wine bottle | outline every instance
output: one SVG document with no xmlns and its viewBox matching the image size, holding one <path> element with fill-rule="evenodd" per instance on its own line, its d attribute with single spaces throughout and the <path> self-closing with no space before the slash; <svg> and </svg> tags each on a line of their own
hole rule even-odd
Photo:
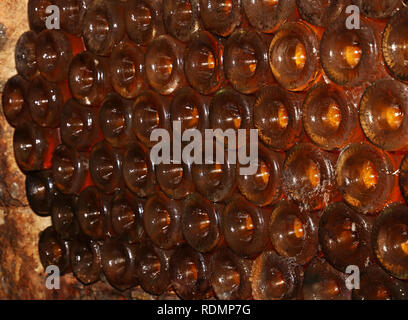
<svg viewBox="0 0 408 320">
<path fill-rule="evenodd" d="M 221 224 L 226 243 L 236 254 L 246 257 L 254 257 L 261 253 L 268 245 L 268 226 L 270 210 L 264 208 L 260 208 L 252 204 L 239 194 L 236 194 L 227 204 L 222 215 L 222 220 Z"/>
<path fill-rule="evenodd" d="M 136 271 L 138 260 L 139 248 L 138 246 L 124 243 L 114 240 L 109 240 L 104 242 L 101 248 L 101 259 L 103 272 L 106 278 L 111 285 L 121 291 L 134 287 L 138 284 L 137 274 Z"/>
<path fill-rule="evenodd" d="M 104 137 L 113 147 L 122 148 L 126 146 L 131 142 L 136 140 L 133 130 L 133 123 L 132 100 L 123 99 L 118 93 L 113 93 L 107 95 L 103 102 L 99 111 L 99 123 Z"/>
<path fill-rule="evenodd" d="M 145 46 L 153 39 L 165 32 L 163 21 L 163 0 L 128 0 L 125 4 L 125 24 L 127 33 L 130 39 L 136 43 L 136 44 Z"/>
<path fill-rule="evenodd" d="M 119 43 L 125 35 L 124 5 L 123 1 L 109 0 L 93 0 L 86 12 L 83 23 L 82 32 L 83 39 L 87 49 L 91 51 L 92 53 L 103 56 L 109 56 L 111 53 L 115 44 Z"/>
<path fill-rule="evenodd" d="M 140 143 L 132 143 L 127 148 L 123 156 L 122 175 L 128 188 L 139 197 L 148 197 L 154 193 L 156 184 L 156 177 L 154 169 L 150 160 L 150 151 Z"/>
<path fill-rule="evenodd" d="M 27 120 L 30 120 L 31 116 L 28 105 L 27 95 L 29 84 L 21 75 L 16 75 L 7 80 L 4 86 L 2 94 L 2 100 L 3 112 L 7 121 L 11 126 L 15 127 Z"/>
<path fill-rule="evenodd" d="M 130 41 L 124 41 L 115 46 L 115 47 L 110 58 L 110 72 L 112 85 L 116 92 L 120 94 L 123 97 L 129 99 L 133 99 L 147 87 L 145 77 L 144 52 L 141 48 Z"/>
<path fill-rule="evenodd" d="M 146 50 L 145 59 L 145 64 L 147 80 L 149 84 L 154 90 L 163 95 L 170 95 L 185 84 L 184 73 L 184 60 L 183 58 L 185 45 L 169 35 L 161 35 L 150 42 Z"/>
<path fill-rule="evenodd" d="M 300 15 L 303 19 L 312 24 L 321 27 L 326 27 L 340 16 L 344 11 L 346 7 L 350 4 L 350 0 L 328 0 L 296 0 L 297 7 Z"/>
<path fill-rule="evenodd" d="M 404 280 L 408 280 L 408 209 L 405 205 L 394 203 L 385 208 L 375 219 L 371 235 L 372 246 L 379 263 L 388 273 L 397 278 Z"/>
<path fill-rule="evenodd" d="M 270 0 L 266 1 L 262 0 L 242 0 L 245 13 L 251 25 L 256 28 L 260 31 L 268 33 L 272 33 L 276 31 L 291 15 L 295 7 L 295 0 Z"/>
<path fill-rule="evenodd" d="M 353 143 L 343 148 L 337 162 L 336 168 L 337 174 L 337 184 L 346 202 L 358 211 L 362 213 L 372 214 L 379 211 L 398 196 L 397 185 L 396 167 L 388 154 L 367 143 Z"/>
<path fill-rule="evenodd" d="M 35 78 L 39 74 L 37 63 L 36 49 L 37 39 L 37 34 L 33 31 L 27 31 L 21 35 L 17 42 L 15 50 L 15 64 L 17 72 L 24 78 L 29 81 Z"/>
<path fill-rule="evenodd" d="M 279 200 L 283 194 L 281 179 L 281 172 L 285 156 L 284 154 L 273 151 L 261 144 L 258 144 L 258 155 L 257 170 L 255 174 L 251 175 L 244 175 L 238 174 L 243 166 L 238 163 L 237 168 L 237 179 L 238 187 L 242 195 L 246 196 L 246 199 L 255 204 L 262 207 L 272 204 Z"/>
<path fill-rule="evenodd" d="M 358 116 L 358 111 L 353 102 L 353 95 L 351 91 L 345 90 L 341 87 L 331 84 L 322 84 L 316 86 L 309 91 L 303 103 L 302 118 L 305 131 L 312 142 L 321 148 L 328 150 L 338 150 L 345 146 L 351 142 L 355 142 L 362 139 L 362 133 L 359 125 Z"/>
<path fill-rule="evenodd" d="M 406 63 L 408 53 L 404 38 L 404 31 L 408 26 L 407 22 L 408 14 L 408 8 L 403 8 L 393 15 L 389 20 L 384 30 L 382 40 L 382 52 L 385 63 L 392 76 L 399 80 L 407 82 L 408 80 L 408 67 Z"/>
<path fill-rule="evenodd" d="M 78 222 L 76 218 L 76 210 L 77 196 L 66 195 L 59 193 L 53 198 L 51 205 L 51 215 L 52 225 L 55 231 L 61 239 L 68 240 L 72 240 L 76 239 L 79 235 L 80 230 Z"/>
<path fill-rule="evenodd" d="M 25 183 L 27 199 L 30 207 L 37 215 L 44 216 L 49 216 L 51 213 L 52 204 L 53 200 L 56 195 L 56 190 L 54 182 L 52 178 L 52 173 L 48 170 L 33 172 L 26 175 Z"/>
<path fill-rule="evenodd" d="M 60 21 L 61 29 L 71 34 L 79 36 L 82 34 L 82 27 L 84 22 L 84 18 L 86 13 L 90 6 L 93 0 L 54 0 L 55 5 L 59 7 L 60 13 Z"/>
<path fill-rule="evenodd" d="M 330 266 L 323 258 L 317 257 L 308 265 L 304 273 L 302 292 L 304 300 L 351 300 L 351 290 L 348 289 L 346 285 L 346 275 Z"/>
<path fill-rule="evenodd" d="M 63 143 L 71 149 L 75 149 L 79 151 L 89 151 L 93 145 L 103 139 L 99 124 L 99 120 L 97 114 L 97 109 L 92 107 L 80 105 L 75 99 L 71 99 L 66 102 L 61 111 L 60 118 L 60 132 Z"/>
<path fill-rule="evenodd" d="M 167 198 L 162 192 L 158 191 L 148 199 L 145 204 L 143 216 L 145 231 L 155 245 L 166 250 L 172 249 L 184 242 L 181 226 L 181 202 Z"/>
<path fill-rule="evenodd" d="M 207 31 L 198 31 L 191 35 L 191 39 L 185 50 L 184 57 L 184 70 L 187 80 L 192 87 L 202 94 L 208 95 L 213 93 L 222 86 L 224 82 L 223 61 L 223 51 L 224 49 L 221 43 Z"/>
<path fill-rule="evenodd" d="M 27 6 L 28 14 L 28 20 L 30 29 L 38 33 L 46 28 L 46 21 L 49 14 L 45 11 L 49 6 L 53 5 L 53 0 L 28 0 Z"/>
<path fill-rule="evenodd" d="M 296 144 L 288 153 L 283 168 L 283 186 L 287 195 L 301 205 L 305 210 L 318 210 L 324 208 L 331 200 L 337 196 L 337 190 L 335 172 L 335 155 L 329 153 L 321 150 L 315 146 L 309 143 Z"/>
<path fill-rule="evenodd" d="M 389 151 L 403 151 L 408 149 L 408 144 L 406 141 L 408 137 L 408 124 L 405 119 L 408 111 L 408 105 L 406 102 L 408 95 L 408 86 L 405 85 L 395 80 L 387 80 L 383 79 L 376 82 L 367 88 L 361 100 L 359 113 L 361 126 L 365 134 L 370 141 L 382 149 Z"/>
<path fill-rule="evenodd" d="M 181 298 L 190 300 L 195 299 L 195 300 L 208 298 L 211 294 L 210 290 L 211 288 L 209 274 L 208 262 L 206 256 L 187 245 L 184 245 L 175 250 L 175 252 L 171 255 L 170 262 L 170 276 L 172 285 L 177 295 Z"/>
<path fill-rule="evenodd" d="M 347 28 L 346 20 L 348 19 L 348 15 L 342 15 L 326 28 L 321 41 L 320 48 L 320 60 L 323 68 L 328 78 L 337 84 L 349 87 L 359 86 L 374 79 L 379 59 L 379 45 L 376 32 L 372 27 L 370 22 L 361 16 L 360 21 L 360 29 L 352 28 L 354 29 Z"/>
<path fill-rule="evenodd" d="M 57 267 L 60 275 L 70 272 L 71 268 L 70 259 L 70 243 L 59 238 L 55 231 L 52 227 L 48 227 L 40 233 L 39 236 L 38 248 L 40 260 L 43 267 L 46 271 L 49 266 Z M 55 269 L 51 269 L 55 272 Z"/>
<path fill-rule="evenodd" d="M 100 280 L 101 276 L 102 267 L 101 256 L 101 243 L 95 241 L 81 240 L 77 240 L 72 242 L 71 246 L 70 259 L 74 276 L 82 283 L 86 285 L 94 283 Z"/>
<path fill-rule="evenodd" d="M 251 274 L 252 261 L 241 257 L 232 252 L 231 250 L 222 246 L 216 250 L 216 252 L 210 257 L 210 281 L 217 298 L 221 300 L 244 300 L 252 298 L 251 280 L 250 282 Z"/>
<path fill-rule="evenodd" d="M 398 10 L 403 7 L 403 1 L 399 0 L 352 0 L 353 4 L 357 5 L 360 9 L 363 15 L 373 19 L 386 19 L 392 16 Z"/>
<path fill-rule="evenodd" d="M 51 30 L 48 29 L 43 31 L 37 36 L 36 47 L 37 67 L 42 76 L 48 81 L 53 82 L 61 82 L 67 78 L 70 63 L 73 57 L 84 50 L 84 46 L 81 38 L 69 34 L 60 30 L 51 29 Z"/>
<path fill-rule="evenodd" d="M 52 165 L 52 176 L 56 186 L 61 193 L 68 194 L 79 194 L 84 189 L 92 184 L 91 177 L 89 171 L 89 154 L 70 149 L 64 145 L 59 145 L 55 150 L 53 154 Z"/>
<path fill-rule="evenodd" d="M 268 56 L 266 44 L 266 39 L 258 33 L 249 29 L 239 29 L 234 32 L 227 40 L 225 44 L 223 59 L 225 75 L 228 80 L 234 89 L 244 94 L 251 94 L 258 90 L 262 86 L 272 83 L 272 76 L 268 64 Z"/>
<path fill-rule="evenodd" d="M 97 188 L 106 193 L 111 194 L 115 192 L 120 186 L 122 182 L 121 169 L 122 171 L 122 150 L 115 148 L 106 141 L 105 140 L 98 143 L 92 148 L 89 159 L 89 169 L 92 180 Z"/>
<path fill-rule="evenodd" d="M 161 190 L 169 197 L 173 199 L 180 200 L 184 198 L 189 194 L 194 191 L 194 184 L 192 179 L 191 170 L 191 165 L 183 163 L 181 164 L 165 164 L 161 163 L 156 166 L 155 170 L 156 178 Z"/>
<path fill-rule="evenodd" d="M 145 240 L 145 233 L 143 225 L 143 220 L 142 216 L 144 211 L 144 207 L 145 201 L 136 198 L 127 191 L 125 190 L 116 192 L 111 203 L 111 212 L 112 226 L 115 233 L 120 239 L 127 243 L 133 244 L 140 243 Z"/>
<path fill-rule="evenodd" d="M 301 279 L 302 275 L 299 267 L 288 259 L 277 255 L 274 251 L 265 251 L 254 261 L 251 272 L 252 282 L 252 292 L 254 299 L 261 300 L 287 300 L 295 298 L 298 294 L 301 284 Z"/>
<path fill-rule="evenodd" d="M 312 212 L 307 212 L 303 210 L 293 202 L 288 200 L 282 200 L 273 207 L 269 220 L 269 237 L 272 245 L 276 252 L 281 256 L 292 259 L 297 264 L 304 265 L 310 261 L 315 255 L 317 251 L 318 239 L 318 232 L 317 215 Z"/>
<path fill-rule="evenodd" d="M 321 78 L 321 68 L 319 62 L 319 38 L 315 31 L 308 25 L 304 22 L 286 22 L 275 34 L 269 46 L 269 65 L 276 80 L 283 88 L 293 91 L 306 91 Z"/>
<path fill-rule="evenodd" d="M 200 0 L 200 16 L 204 26 L 206 30 L 214 34 L 219 36 L 226 37 L 230 35 L 241 23 L 242 18 L 241 9 L 241 0 Z"/>
<path fill-rule="evenodd" d="M 167 251 L 156 247 L 150 242 L 145 242 L 140 248 L 138 258 L 138 262 L 136 270 L 138 279 L 142 288 L 148 293 L 156 295 L 160 295 L 167 291 L 170 286 L 170 261 L 171 251 Z"/>
<path fill-rule="evenodd" d="M 220 243 L 222 238 L 221 227 L 221 216 L 223 207 L 219 205 L 215 205 L 197 193 L 192 193 L 186 197 L 182 204 L 181 219 L 182 229 L 183 235 L 189 245 L 196 250 L 204 253 L 212 251 Z"/>
<path fill-rule="evenodd" d="M 181 41 L 186 42 L 190 41 L 191 35 L 195 32 L 201 28 L 201 23 L 199 15 L 200 10 L 199 5 L 199 0 L 163 0 L 163 18 L 164 24 L 169 34 Z"/>
<path fill-rule="evenodd" d="M 301 118 L 301 105 L 298 96 L 294 93 L 287 92 L 278 86 L 271 86 L 259 90 L 253 108 L 253 118 L 254 126 L 258 131 L 260 139 L 269 147 L 275 150 L 284 151 L 290 149 L 293 145 L 301 140 L 303 134 Z"/>
<path fill-rule="evenodd" d="M 370 234 L 373 221 L 371 217 L 360 215 L 354 210 L 350 208 L 343 202 L 337 202 L 331 204 L 324 210 L 320 220 L 319 231 L 319 240 L 321 248 L 326 260 L 334 267 L 342 272 L 346 272 L 347 267 L 351 265 L 357 266 L 361 271 L 373 262 L 373 257 L 370 242 Z"/>
</svg>

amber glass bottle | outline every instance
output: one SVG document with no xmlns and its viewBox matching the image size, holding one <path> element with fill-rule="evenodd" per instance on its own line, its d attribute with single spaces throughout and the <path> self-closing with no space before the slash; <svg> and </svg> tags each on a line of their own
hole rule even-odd
<svg viewBox="0 0 408 320">
<path fill-rule="evenodd" d="M 7 121 L 11 126 L 15 127 L 31 117 L 29 110 L 27 98 L 27 94 L 29 83 L 23 77 L 19 75 L 15 75 L 9 79 L 4 86 L 2 94 L 2 100 L 3 112 Z"/>
<path fill-rule="evenodd" d="M 76 196 L 60 194 L 59 192 L 53 199 L 51 205 L 51 214 L 52 224 L 56 232 L 62 239 L 67 240 L 72 240 L 77 238 L 79 234 L 79 225 L 75 215 L 76 209 L 77 198 Z"/>
<path fill-rule="evenodd" d="M 83 30 L 82 35 L 87 49 L 96 54 L 104 56 L 110 55 L 115 44 L 119 43 L 125 35 L 124 9 L 124 5 L 123 1 L 109 0 L 93 0 L 86 12 L 83 23 Z"/>
<path fill-rule="evenodd" d="M 303 22 L 290 22 L 283 25 L 275 34 L 269 46 L 269 64 L 273 74 L 278 83 L 285 89 L 293 91 L 305 91 L 320 79 L 321 73 L 321 69 L 318 58 L 319 54 L 319 40 L 317 35 L 310 26 Z"/>
<path fill-rule="evenodd" d="M 385 272 L 378 266 L 375 265 L 370 267 L 361 274 L 360 279 L 360 289 L 354 289 L 352 293 L 352 300 L 408 300 L 408 288 L 407 284 L 402 281 L 396 279 L 391 276 Z"/>
<path fill-rule="evenodd" d="M 398 9 L 402 7 L 402 2 L 404 1 L 398 0 L 352 0 L 353 4 L 357 5 L 360 9 L 362 14 L 370 18 L 375 19 L 386 19 L 392 16 Z"/>
<path fill-rule="evenodd" d="M 317 257 L 308 265 L 304 273 L 302 293 L 304 300 L 351 300 L 351 291 L 346 286 L 346 275 L 333 268 L 324 259 Z"/>
<path fill-rule="evenodd" d="M 389 155 L 373 146 L 366 143 L 357 143 L 346 146 L 342 151 L 340 155 L 336 166 L 337 174 L 337 184 L 346 202 L 358 211 L 362 213 L 374 213 L 379 211 L 388 203 L 393 200 L 398 192 L 395 190 L 397 185 L 397 176 L 395 175 L 396 169 Z"/>
<path fill-rule="evenodd" d="M 84 189 L 92 183 L 89 171 L 89 155 L 90 154 L 69 149 L 66 145 L 60 145 L 55 150 L 53 154 L 52 165 L 52 173 L 53 179 L 58 190 L 65 194 L 79 194 Z"/>
<path fill-rule="evenodd" d="M 236 194 L 226 206 L 222 215 L 222 229 L 227 244 L 234 252 L 242 256 L 253 257 L 262 252 L 266 247 L 268 243 L 268 225 L 270 210 L 260 208 L 252 204 L 240 195 Z"/>
<path fill-rule="evenodd" d="M 151 294 L 158 295 L 163 294 L 170 287 L 170 265 L 169 263 L 171 252 L 156 247 L 150 242 L 145 242 L 140 248 L 138 257 L 137 274 L 141 287 L 147 292 Z"/>
<path fill-rule="evenodd" d="M 172 285 L 176 293 L 180 298 L 189 300 L 196 299 L 204 299 L 209 297 L 211 288 L 209 276 L 210 276 L 209 269 L 208 260 L 206 256 L 187 245 L 184 245 L 175 250 L 170 259 L 170 276 Z"/>
<path fill-rule="evenodd" d="M 182 204 L 182 211 L 181 216 L 182 230 L 184 237 L 189 245 L 196 250 L 202 252 L 210 252 L 218 245 L 222 238 L 221 229 L 221 211 L 223 208 L 219 205 L 215 205 L 195 192 L 184 200 Z"/>
<path fill-rule="evenodd" d="M 120 187 L 122 180 L 121 172 L 122 168 L 122 150 L 114 148 L 106 141 L 101 141 L 94 146 L 91 151 L 89 161 L 89 165 L 91 177 L 96 187 L 106 193 L 111 194 Z"/>
<path fill-rule="evenodd" d="M 353 98 L 352 94 L 342 88 L 335 85 L 327 84 L 322 84 L 315 87 L 309 91 L 303 103 L 302 118 L 305 130 L 312 142 L 321 148 L 328 150 L 333 150 L 340 149 L 349 143 L 356 140 L 361 139 L 362 134 L 359 125 L 357 108 L 352 104 Z"/>
<path fill-rule="evenodd" d="M 189 129 L 197 129 L 202 132 L 209 127 L 209 106 L 208 99 L 204 97 L 191 88 L 189 87 L 184 87 L 176 91 L 170 106 L 170 121 L 172 124 L 176 121 L 181 121 L 181 130 L 180 135 Z"/>
<path fill-rule="evenodd" d="M 295 298 L 298 294 L 301 284 L 301 269 L 287 258 L 279 256 L 273 251 L 265 251 L 254 261 L 251 274 L 252 280 L 252 293 L 254 298 L 258 300 L 286 300 Z"/>
<path fill-rule="evenodd" d="M 369 140 L 382 149 L 389 151 L 401 151 L 408 150 L 408 120 L 406 116 L 408 113 L 408 86 L 405 85 L 395 80 L 379 80 L 366 89 L 360 103 L 360 122 L 365 134 Z"/>
<path fill-rule="evenodd" d="M 81 105 L 75 99 L 71 99 L 66 102 L 61 111 L 60 118 L 60 132 L 63 143 L 72 149 L 75 149 L 81 151 L 89 151 L 95 143 L 102 139 L 102 135 L 100 130 L 98 117 L 96 108 Z"/>
<path fill-rule="evenodd" d="M 70 272 L 71 268 L 70 261 L 70 246 L 69 242 L 64 240 L 60 239 L 55 231 L 52 227 L 47 227 L 44 231 L 40 232 L 39 237 L 38 248 L 39 252 L 40 260 L 45 270 L 49 266 L 55 266 L 59 268 L 59 274 L 62 275 L 66 273 Z"/>
<path fill-rule="evenodd" d="M 225 88 L 216 92 L 211 101 L 209 109 L 209 125 L 213 130 L 220 129 L 225 132 L 229 129 L 233 129 L 236 137 L 236 146 L 232 146 L 228 143 L 226 137 L 224 140 L 224 148 L 233 149 L 241 147 L 238 143 L 238 129 L 247 129 L 247 132 L 252 126 L 252 99 L 229 88 Z"/>
<path fill-rule="evenodd" d="M 111 224 L 110 207 L 111 197 L 103 194 L 94 186 L 90 186 L 81 192 L 78 199 L 76 214 L 82 233 L 90 238 L 94 240 L 103 240 L 114 235 Z"/>
<path fill-rule="evenodd" d="M 155 169 L 157 181 L 161 189 L 168 197 L 179 200 L 185 198 L 189 194 L 194 191 L 194 184 L 192 179 L 191 170 L 191 166 L 185 163 L 179 164 L 164 164 L 162 163 L 157 165 Z"/>
<path fill-rule="evenodd" d="M 55 84 L 47 81 L 41 77 L 38 77 L 32 81 L 27 92 L 27 101 L 30 112 L 32 118 L 39 126 L 53 128 L 58 127 L 60 123 L 60 116 L 61 110 L 65 102 L 70 98 L 70 94 L 68 90 L 65 86 L 59 84 Z"/>
<path fill-rule="evenodd" d="M 31 80 L 35 78 L 38 74 L 37 58 L 36 53 L 37 34 L 33 31 L 27 31 L 21 35 L 17 42 L 15 49 L 15 64 L 17 72 L 23 77 L 27 80 Z"/>
<path fill-rule="evenodd" d="M 333 22 L 325 29 L 320 46 L 320 59 L 326 75 L 334 82 L 340 85 L 351 87 L 358 86 L 373 79 L 377 70 L 376 66 L 379 61 L 379 46 L 376 32 L 365 18 L 361 17 L 359 29 L 348 29 L 346 23 L 347 15 L 342 15 Z"/>
<path fill-rule="evenodd" d="M 125 23 L 127 34 L 131 40 L 140 45 L 147 45 L 151 40 L 164 33 L 163 16 L 162 8 L 163 4 L 163 0 L 127 0 L 125 6 Z"/>
<path fill-rule="evenodd" d="M 264 86 L 272 81 L 272 76 L 268 64 L 268 56 L 266 44 L 264 38 L 258 33 L 249 29 L 238 29 L 227 40 L 225 46 L 223 59 L 225 75 L 232 86 L 238 91 L 244 94 L 251 94 L 258 90 L 260 85 Z"/>
<path fill-rule="evenodd" d="M 373 221 L 371 217 L 361 215 L 342 202 L 337 202 L 331 204 L 324 210 L 320 220 L 319 231 L 319 240 L 321 248 L 326 260 L 333 266 L 344 273 L 349 265 L 354 265 L 358 266 L 362 270 L 372 262 L 373 258 L 370 241 L 370 234 Z"/>
<path fill-rule="evenodd" d="M 291 198 L 300 204 L 304 209 L 311 210 L 318 210 L 323 208 L 337 195 L 337 191 L 335 177 L 335 155 L 329 153 L 321 150 L 309 143 L 296 144 L 288 153 L 283 168 L 283 186 L 286 193 Z"/>
<path fill-rule="evenodd" d="M 223 61 L 223 46 L 216 38 L 206 31 L 198 31 L 193 34 L 190 41 L 187 46 L 184 55 L 184 69 L 186 77 L 191 86 L 202 94 L 207 95 L 214 93 L 224 82 Z"/>
<path fill-rule="evenodd" d="M 291 258 L 297 264 L 303 265 L 310 261 L 316 254 L 318 241 L 318 232 L 317 217 L 315 213 L 303 211 L 293 202 L 286 200 L 282 200 L 275 205 L 269 219 L 269 235 L 272 246 L 278 254 L 284 257 Z"/>
<path fill-rule="evenodd" d="M 312 24 L 321 27 L 327 27 L 331 23 L 338 18 L 345 9 L 348 4 L 350 4 L 350 0 L 296 0 L 297 7 L 300 14 L 303 19 Z"/>
<path fill-rule="evenodd" d="M 83 42 L 80 37 L 73 36 L 61 30 L 48 30 L 48 29 L 41 32 L 38 36 L 36 44 L 37 67 L 41 74 L 47 81 L 54 82 L 59 82 L 65 80 L 67 76 L 70 63 L 73 57 L 84 50 Z"/>
<path fill-rule="evenodd" d="M 73 273 L 77 279 L 81 282 L 86 285 L 99 281 L 100 279 L 102 269 L 101 260 L 101 243 L 94 241 L 77 240 L 72 242 L 70 250 L 70 259 Z"/>
<path fill-rule="evenodd" d="M 408 279 L 408 208 L 404 205 L 395 203 L 385 208 L 377 217 L 374 223 L 371 237 L 373 249 L 381 266 L 393 276 L 404 280 Z"/>
<path fill-rule="evenodd" d="M 129 99 L 135 98 L 146 86 L 144 60 L 144 53 L 141 48 L 130 41 L 124 41 L 115 46 L 115 47 L 110 58 L 110 72 L 112 85 L 116 92 L 120 94 L 123 97 Z"/>
<path fill-rule="evenodd" d="M 196 31 L 200 29 L 201 25 L 199 14 L 200 10 L 199 5 L 199 0 L 163 0 L 163 18 L 165 26 L 169 34 L 181 41 L 186 42 L 190 41 L 191 35 Z"/>
<path fill-rule="evenodd" d="M 258 144 L 258 160 L 256 173 L 252 175 L 240 175 L 240 169 L 246 166 L 237 165 L 237 177 L 238 187 L 242 195 L 244 195 L 251 202 L 259 206 L 264 206 L 269 205 L 279 200 L 282 195 L 281 175 L 285 154 L 273 151 L 261 144 Z"/>
<path fill-rule="evenodd" d="M 53 0 L 29 0 L 27 5 L 28 15 L 28 20 L 31 31 L 32 30 L 38 33 L 39 32 L 46 28 L 46 25 L 45 25 L 48 15 L 46 12 L 46 8 L 53 4 Z"/>
<path fill-rule="evenodd" d="M 75 56 L 70 65 L 68 78 L 70 89 L 73 95 L 81 104 L 88 105 L 99 106 L 106 95 L 111 89 L 111 84 L 110 80 L 108 63 L 106 59 L 95 55 L 87 51 Z"/>
<path fill-rule="evenodd" d="M 290 149 L 296 143 L 301 139 L 303 132 L 301 118 L 301 104 L 296 94 L 288 92 L 277 86 L 271 86 L 260 90 L 257 95 L 253 108 L 253 118 L 254 126 L 258 131 L 260 139 L 269 147 L 273 149 L 282 151 Z"/>
<path fill-rule="evenodd" d="M 158 191 L 146 201 L 143 214 L 144 226 L 147 234 L 156 246 L 166 250 L 174 248 L 184 242 L 181 226 L 181 202 L 167 198 L 162 192 Z"/>
<path fill-rule="evenodd" d="M 241 22 L 241 0 L 200 0 L 200 15 L 205 29 L 217 35 L 225 37 L 229 36 Z"/>
<path fill-rule="evenodd" d="M 133 105 L 133 129 L 138 139 L 146 146 L 151 147 L 157 143 L 155 141 L 151 141 L 150 136 L 153 130 L 159 128 L 169 129 L 168 124 L 169 113 L 167 101 L 156 93 L 152 91 L 144 91 L 138 96 L 136 98 Z"/>
<path fill-rule="evenodd" d="M 111 203 L 111 212 L 112 226 L 115 233 L 120 239 L 128 243 L 141 243 L 145 238 L 145 234 L 142 217 L 144 210 L 144 201 L 133 196 L 127 190 L 116 192 Z"/>
<path fill-rule="evenodd" d="M 113 93 L 107 95 L 103 102 L 99 111 L 99 122 L 104 138 L 114 147 L 121 148 L 136 140 L 132 127 L 133 123 L 132 116 L 133 116 L 132 107 L 132 100 L 123 99 L 118 93 Z"/>
<path fill-rule="evenodd" d="M 251 278 L 251 273 L 252 261 L 238 256 L 229 249 L 223 246 L 222 246 L 211 256 L 210 265 L 210 280 L 216 297 L 221 300 L 244 300 L 252 298 L 250 276 Z"/>
<path fill-rule="evenodd" d="M 394 77 L 402 81 L 408 82 L 408 67 L 406 63 L 408 53 L 408 49 L 406 45 L 405 38 L 406 31 L 408 28 L 408 9 L 404 8 L 394 15 L 388 22 L 383 34 L 382 43 L 382 50 L 385 63 L 388 68 Z"/>
<path fill-rule="evenodd" d="M 20 169 L 24 172 L 42 170 L 51 168 L 53 152 L 60 142 L 58 131 L 54 129 L 41 128 L 33 123 L 29 123 L 25 121 L 15 129 L 13 140 L 13 146 L 15 159 Z"/>
<path fill-rule="evenodd" d="M 224 157 L 224 163 L 222 164 L 215 162 L 211 164 L 192 164 L 192 173 L 193 181 L 198 192 L 210 201 L 219 202 L 229 199 L 233 194 L 236 188 L 236 165 L 233 165 L 228 162 L 228 156 L 226 151 Z M 214 158 L 216 154 L 214 151 Z"/>
<path fill-rule="evenodd" d="M 85 15 L 89 7 L 93 0 L 54 0 L 55 5 L 59 6 L 60 12 L 60 20 L 61 28 L 65 31 L 71 34 L 80 36 L 82 33 L 82 28 Z"/>
<path fill-rule="evenodd" d="M 56 194 L 56 190 L 54 182 L 52 178 L 52 173 L 48 170 L 42 171 L 32 172 L 26 175 L 26 179 L 25 182 L 27 198 L 29 205 L 34 212 L 39 215 L 43 216 L 47 216 L 51 214 L 51 210 L 52 202 Z"/>
<path fill-rule="evenodd" d="M 122 174 L 125 182 L 128 188 L 139 197 L 147 197 L 154 193 L 156 182 L 156 177 L 154 169 L 150 160 L 150 151 L 140 143 L 133 143 L 128 146 L 123 157 Z"/>
<path fill-rule="evenodd" d="M 295 7 L 295 0 L 270 0 L 266 1 L 262 0 L 242 0 L 245 13 L 248 19 L 250 24 L 254 27 L 263 32 L 270 33 L 275 32 L 279 27 L 282 24 L 287 20 L 292 13 Z"/>
<path fill-rule="evenodd" d="M 184 49 L 185 45 L 169 35 L 161 35 L 150 42 L 146 50 L 145 61 L 146 74 L 148 82 L 152 88 L 162 95 L 167 95 L 171 94 L 179 88 L 185 83 L 183 67 L 184 69 L 183 61 Z"/>
<path fill-rule="evenodd" d="M 121 291 L 131 288 L 137 285 L 138 283 L 136 270 L 138 261 L 139 247 L 136 245 L 126 244 L 116 240 L 109 240 L 104 242 L 101 248 L 101 259 L 103 272 L 110 284 Z"/>
</svg>

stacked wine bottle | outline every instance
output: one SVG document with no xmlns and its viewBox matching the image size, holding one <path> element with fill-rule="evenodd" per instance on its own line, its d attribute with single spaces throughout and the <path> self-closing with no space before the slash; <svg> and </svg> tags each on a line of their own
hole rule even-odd
<svg viewBox="0 0 408 320">
<path fill-rule="evenodd" d="M 182 299 L 408 299 L 408 208 L 403 199 L 408 199 L 408 8 L 403 0 L 126 0 L 28 0 L 28 17 L 31 30 L 21 36 L 15 50 L 17 75 L 8 80 L 3 93 L 3 109 L 8 122 L 15 128 L 13 144 L 16 162 L 25 175 L 28 202 L 36 215 L 51 216 L 52 225 L 39 235 L 39 254 L 43 266 L 56 265 L 62 274 L 72 272 L 84 285 L 105 280 L 118 290 L 127 290 L 139 285 L 154 296 L 172 290 Z M 155 143 L 150 137 L 155 128 L 171 131 L 173 121 L 180 121 L 182 129 L 257 130 L 259 136 L 257 169 L 255 175 L 241 175 L 241 164 L 225 163 L 189 163 L 153 164 L 150 152 Z M 47 29 L 51 5 L 58 6 L 61 29 Z M 359 288 L 349 283 L 350 270 L 361 272 Z M 361 15 L 350 19 L 358 7 Z"/>
</svg>

